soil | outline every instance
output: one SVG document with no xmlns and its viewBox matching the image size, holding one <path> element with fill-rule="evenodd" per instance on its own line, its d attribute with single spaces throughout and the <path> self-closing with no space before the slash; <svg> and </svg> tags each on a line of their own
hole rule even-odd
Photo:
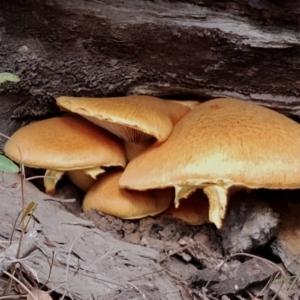
<svg viewBox="0 0 300 300">
<path fill-rule="evenodd" d="M 228 212 L 221 230 L 217 230 L 213 224 L 207 224 L 195 226 L 190 225 L 178 219 L 162 215 L 155 217 L 149 217 L 139 220 L 122 220 L 94 210 L 84 213 L 77 211 L 79 217 L 92 221 L 100 230 L 111 233 L 115 238 L 123 241 L 152 248 L 159 251 L 162 256 L 160 262 L 164 265 L 170 258 L 175 256 L 177 260 L 183 260 L 197 268 L 194 274 L 181 270 L 182 278 L 188 278 L 186 287 L 190 295 L 185 299 L 255 299 L 250 297 L 262 291 L 261 295 L 269 299 L 282 292 L 283 287 L 270 282 L 276 276 L 284 276 L 277 271 L 285 268 L 275 250 L 277 241 L 278 227 L 280 216 L 279 210 L 272 209 L 269 202 L 275 199 L 286 200 L 299 194 L 299 191 L 289 192 L 282 192 L 258 190 L 249 194 L 242 191 L 233 196 L 228 207 Z M 299 288 L 297 284 L 293 286 L 288 284 L 290 288 L 289 294 L 290 298 L 282 299 L 297 299 L 299 292 Z M 221 267 L 225 259 L 231 254 L 232 258 Z M 208 289 L 203 288 L 207 285 Z"/>
</svg>

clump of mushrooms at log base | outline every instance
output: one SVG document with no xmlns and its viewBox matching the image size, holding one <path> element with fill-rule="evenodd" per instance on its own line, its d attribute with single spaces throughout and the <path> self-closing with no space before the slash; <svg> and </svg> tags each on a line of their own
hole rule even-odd
<svg viewBox="0 0 300 300">
<path fill-rule="evenodd" d="M 4 147 L 5 154 L 11 159 L 28 167 L 46 169 L 44 182 L 46 193 L 53 194 L 58 180 L 66 173 L 74 184 L 87 193 L 83 201 L 83 211 L 94 209 L 124 219 L 134 219 L 157 215 L 162 213 L 177 218 L 194 225 L 210 222 L 221 228 L 226 211 L 228 201 L 233 193 L 241 189 L 300 189 L 300 125 L 286 116 L 267 108 L 241 100 L 229 98 L 219 98 L 204 102 L 165 100 L 150 96 L 132 96 L 109 98 L 94 98 L 58 97 L 55 101 L 65 115 L 27 125 L 13 134 Z"/>
</svg>

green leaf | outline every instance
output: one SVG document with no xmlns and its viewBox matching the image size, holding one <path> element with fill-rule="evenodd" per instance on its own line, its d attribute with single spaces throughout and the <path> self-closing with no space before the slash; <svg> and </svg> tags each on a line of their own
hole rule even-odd
<svg viewBox="0 0 300 300">
<path fill-rule="evenodd" d="M 6 81 L 15 82 L 19 82 L 20 80 L 21 79 L 17 76 L 13 74 L 9 73 L 0 73 L 0 84 L 4 83 Z"/>
<path fill-rule="evenodd" d="M 18 173 L 20 171 L 19 167 L 10 160 L 4 156 L 2 155 L 0 155 L 0 171 L 2 171 L 10 173 Z"/>
</svg>

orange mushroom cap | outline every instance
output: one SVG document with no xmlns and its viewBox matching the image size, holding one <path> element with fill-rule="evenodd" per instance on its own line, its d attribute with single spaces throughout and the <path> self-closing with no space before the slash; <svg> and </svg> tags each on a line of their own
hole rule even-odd
<svg viewBox="0 0 300 300">
<path fill-rule="evenodd" d="M 300 125 L 294 121 L 274 111 L 242 100 L 223 98 L 208 101 L 195 107 L 176 124 L 171 135 L 164 143 L 152 145 L 129 163 L 120 179 L 120 186 L 137 190 L 142 190 L 174 186 L 176 191 L 176 206 L 180 205 L 178 199 L 185 198 L 197 188 L 203 188 L 210 200 L 210 220 L 220 228 L 222 224 L 222 219 L 225 215 L 229 192 L 244 187 L 248 188 L 295 189 L 300 188 Z"/>
<path fill-rule="evenodd" d="M 125 142 L 129 160 L 147 147 L 155 140 L 161 142 L 167 139 L 171 133 L 174 125 L 188 112 L 192 109 L 188 106 L 194 106 L 194 101 L 188 105 L 184 105 L 176 101 L 169 101 L 150 96 L 132 95 L 132 96 L 109 98 L 85 98 L 69 97 L 63 96 L 56 99 L 57 105 L 62 109 L 67 110 L 79 114 L 85 118 L 115 134 Z"/>
<path fill-rule="evenodd" d="M 108 173 L 99 178 L 86 195 L 83 202 L 83 211 L 87 211 L 93 209 L 95 209 L 107 214 L 112 215 L 124 219 L 136 219 L 148 216 L 154 216 L 167 209 L 173 199 L 173 188 L 144 191 L 135 191 L 124 189 L 120 189 L 118 183 L 120 177 L 123 171 L 113 171 L 115 172 Z"/>
<path fill-rule="evenodd" d="M 79 170 L 84 169 L 86 173 L 102 173 L 101 167 L 120 166 L 125 168 L 126 162 L 125 152 L 121 141 L 115 136 L 103 129 L 78 116 L 74 117 L 57 117 L 33 123 L 26 126 L 15 132 L 7 142 L 4 147 L 4 152 L 9 158 L 28 167 L 47 169 L 46 175 L 58 178 L 52 181 L 45 178 L 45 183 L 47 192 L 52 193 L 55 188 L 55 184 L 65 171 Z M 21 151 L 22 157 L 20 156 Z"/>
</svg>

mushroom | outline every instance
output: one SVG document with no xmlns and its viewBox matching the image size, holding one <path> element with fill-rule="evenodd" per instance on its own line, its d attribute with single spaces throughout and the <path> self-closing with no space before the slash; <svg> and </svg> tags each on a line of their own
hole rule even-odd
<svg viewBox="0 0 300 300">
<path fill-rule="evenodd" d="M 95 182 L 98 176 L 106 172 L 105 171 L 105 170 L 101 168 L 97 169 L 97 173 L 95 174 L 88 174 L 84 169 L 68 171 L 66 173 L 69 178 L 73 183 L 75 185 L 82 190 L 82 191 L 87 192 Z"/>
<path fill-rule="evenodd" d="M 123 171 L 120 170 L 107 173 L 97 180 L 96 182 L 87 193 L 83 201 L 83 210 L 84 212 L 95 209 L 107 214 L 124 219 L 137 219 L 149 216 L 154 216 L 167 209 L 173 199 L 174 193 L 172 188 L 143 191 L 135 191 L 123 189 L 120 189 L 118 183 L 120 177 Z"/>
<path fill-rule="evenodd" d="M 207 196 L 203 192 L 203 190 L 197 190 L 190 195 L 189 195 L 187 199 L 184 199 L 180 202 L 180 206 L 176 208 L 174 202 L 172 202 L 167 210 L 162 213 L 162 216 L 170 216 L 174 218 L 179 219 L 191 225 L 201 225 L 209 222 L 209 218 L 208 213 L 209 209 L 209 205 Z"/>
<path fill-rule="evenodd" d="M 152 145 L 129 163 L 120 179 L 120 187 L 138 190 L 142 190 L 174 186 L 176 194 L 175 205 L 179 207 L 179 200 L 186 197 L 197 188 L 202 188 L 209 199 L 209 219 L 220 229 L 225 214 L 228 198 L 232 192 L 242 188 L 295 189 L 300 188 L 300 128 L 299 124 L 283 115 L 264 107 L 240 100 L 228 98 L 221 98 L 208 101 L 197 106 L 182 118 L 175 126 L 171 135 L 164 143 Z M 142 176 L 140 170 L 144 171 Z"/>
<path fill-rule="evenodd" d="M 180 102 L 163 100 L 155 97 L 138 95 L 110 98 L 85 98 L 67 97 L 63 96 L 56 99 L 57 105 L 63 110 L 67 110 L 79 114 L 90 121 L 112 132 L 125 142 L 125 147 L 128 159 L 130 160 L 156 140 L 161 142 L 167 139 L 171 133 L 174 125 L 187 113 L 196 105 L 194 101 L 188 101 L 185 105 Z"/>
<path fill-rule="evenodd" d="M 125 167 L 126 163 L 125 151 L 121 141 L 115 136 L 103 129 L 78 116 L 72 117 L 57 117 L 30 124 L 16 131 L 4 146 L 4 152 L 10 159 L 29 167 L 46 169 L 44 184 L 46 189 L 46 193 L 51 194 L 55 193 L 55 186 L 57 182 L 66 171 L 83 170 L 84 173 L 94 178 L 103 172 L 102 167 L 118 166 Z M 22 157 L 20 156 L 21 151 Z"/>
</svg>

